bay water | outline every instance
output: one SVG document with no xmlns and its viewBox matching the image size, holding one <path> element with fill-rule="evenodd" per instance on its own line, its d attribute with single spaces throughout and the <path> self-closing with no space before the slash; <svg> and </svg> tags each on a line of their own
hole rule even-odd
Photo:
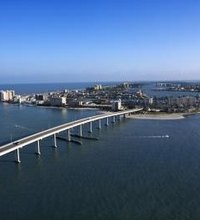
<svg viewBox="0 0 200 220">
<path fill-rule="evenodd" d="M 200 115 L 194 115 L 181 120 L 146 120 L 124 119 L 99 130 L 95 129 L 98 125 L 94 123 L 94 129 L 91 137 L 98 137 L 99 141 L 89 140 L 80 140 L 83 144 L 68 143 L 58 140 L 58 148 L 53 148 L 53 138 L 48 138 L 41 141 L 41 156 L 35 154 L 36 144 L 32 144 L 23 148 L 20 153 L 22 163 L 18 164 L 14 162 L 15 154 L 13 153 L 0 157 L 0 220 L 26 220 L 30 219 L 67 220 L 137 220 L 194 219 L 200 219 L 200 193 Z M 1 145 L 32 133 L 63 123 L 99 113 L 98 110 L 75 110 L 5 104 L 0 104 L 0 141 Z M 84 135 L 89 136 L 87 124 L 84 128 Z M 72 133 L 77 133 L 76 128 Z"/>
</svg>

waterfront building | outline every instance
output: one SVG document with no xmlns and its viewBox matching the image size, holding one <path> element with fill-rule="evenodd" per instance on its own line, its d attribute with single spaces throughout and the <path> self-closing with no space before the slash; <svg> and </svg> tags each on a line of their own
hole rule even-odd
<svg viewBox="0 0 200 220">
<path fill-rule="evenodd" d="M 22 101 L 22 99 L 20 95 L 15 95 L 13 98 L 13 102 L 16 103 L 21 103 Z"/>
<path fill-rule="evenodd" d="M 50 103 L 50 105 L 55 106 L 65 106 L 66 104 L 66 97 L 50 97 L 49 101 Z"/>
<path fill-rule="evenodd" d="M 7 91 L 1 90 L 0 93 L 0 97 L 1 101 L 13 101 L 13 99 L 15 95 L 15 91 L 13 90 L 5 90 Z"/>
<path fill-rule="evenodd" d="M 100 84 L 98 84 L 94 86 L 94 90 L 101 90 L 102 89 L 102 85 Z"/>
<path fill-rule="evenodd" d="M 196 97 L 188 96 L 184 96 L 182 97 L 169 97 L 168 101 L 168 105 L 172 105 L 181 106 L 179 105 L 187 106 L 191 106 L 195 105 L 197 101 Z"/>
<path fill-rule="evenodd" d="M 125 82 L 117 86 L 120 88 L 125 89 L 129 88 L 129 83 Z"/>
<path fill-rule="evenodd" d="M 113 111 L 117 111 L 122 110 L 121 99 L 120 99 L 116 101 L 113 101 L 112 104 L 112 109 Z"/>
<path fill-rule="evenodd" d="M 36 101 L 46 101 L 48 97 L 46 96 L 48 95 L 40 94 L 36 94 L 35 97 Z"/>
</svg>

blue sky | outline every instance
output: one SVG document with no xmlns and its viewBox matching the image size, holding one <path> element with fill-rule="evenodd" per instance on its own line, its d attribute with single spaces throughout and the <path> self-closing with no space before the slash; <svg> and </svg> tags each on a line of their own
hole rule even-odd
<svg viewBox="0 0 200 220">
<path fill-rule="evenodd" d="M 0 83 L 52 82 L 72 82 L 95 81 L 123 81 L 146 80 L 180 80 L 184 79 L 191 80 L 200 79 L 200 0 L 53 0 L 23 0 L 0 0 Z"/>
</svg>

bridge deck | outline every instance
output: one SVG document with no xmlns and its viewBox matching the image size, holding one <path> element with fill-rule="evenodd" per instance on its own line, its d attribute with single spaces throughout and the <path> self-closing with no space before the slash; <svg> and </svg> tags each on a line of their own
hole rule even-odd
<svg viewBox="0 0 200 220">
<path fill-rule="evenodd" d="M 75 127 L 95 121 L 110 117 L 116 116 L 133 113 L 136 112 L 143 110 L 142 108 L 138 109 L 135 109 L 118 112 L 112 113 L 107 113 L 93 116 L 85 118 L 70 122 L 51 128 L 34 134 L 15 141 L 7 144 L 0 147 L 0 156 L 4 155 L 15 150 L 23 147 L 34 142 L 38 141 L 50 136 L 69 129 Z"/>
</svg>

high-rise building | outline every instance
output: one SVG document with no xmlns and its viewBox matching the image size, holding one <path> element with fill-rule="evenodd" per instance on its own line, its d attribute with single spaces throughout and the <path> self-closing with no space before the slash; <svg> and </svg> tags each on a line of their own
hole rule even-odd
<svg viewBox="0 0 200 220">
<path fill-rule="evenodd" d="M 0 93 L 0 100 L 3 101 L 12 101 L 15 95 L 15 91 L 13 90 L 7 90 L 5 91 L 1 90 Z"/>
<path fill-rule="evenodd" d="M 117 111 L 122 110 L 121 99 L 120 99 L 116 101 L 113 101 L 112 104 L 112 109 L 113 111 Z"/>
</svg>

